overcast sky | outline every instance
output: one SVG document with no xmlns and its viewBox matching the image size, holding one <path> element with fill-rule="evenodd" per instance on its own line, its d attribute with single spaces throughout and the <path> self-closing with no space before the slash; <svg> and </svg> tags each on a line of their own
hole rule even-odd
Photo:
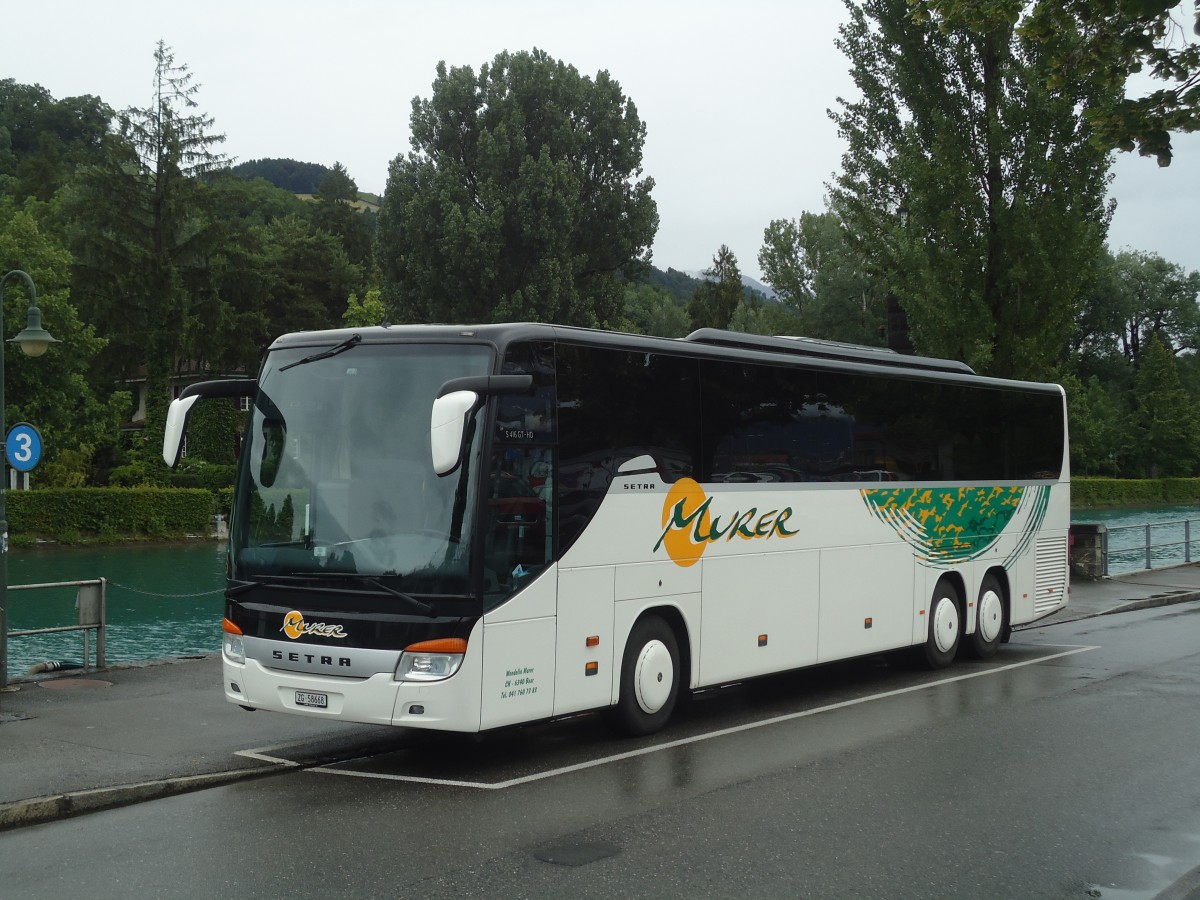
<svg viewBox="0 0 1200 900">
<path fill-rule="evenodd" d="M 409 150 L 409 118 L 413 96 L 429 97 L 437 63 L 478 67 L 500 51 L 538 48 L 590 75 L 606 68 L 634 102 L 648 127 L 643 173 L 654 178 L 660 222 L 652 260 L 660 269 L 703 270 L 722 243 L 732 248 L 744 273 L 756 278 L 764 228 L 773 220 L 822 210 L 825 187 L 838 167 L 843 146 L 825 111 L 853 92 L 846 60 L 832 44 L 845 11 L 838 0 L 763 0 L 570 4 L 553 2 L 461 0 L 453 4 L 348 0 L 338 3 L 307 0 L 209 0 L 203 2 L 11 0 L 3 6 L 0 76 L 43 86 L 56 98 L 95 93 L 115 109 L 150 105 L 156 40 L 163 38 L 201 86 L 198 104 L 227 138 L 222 150 L 239 161 L 281 156 L 330 166 L 340 160 L 362 190 L 383 194 L 389 160 Z M 1111 248 L 1152 251 L 1191 270 L 1200 268 L 1200 134 L 1176 138 L 1176 159 L 1169 169 L 1130 154 L 1119 154 L 1112 192 L 1119 205 L 1108 237 Z"/>
</svg>

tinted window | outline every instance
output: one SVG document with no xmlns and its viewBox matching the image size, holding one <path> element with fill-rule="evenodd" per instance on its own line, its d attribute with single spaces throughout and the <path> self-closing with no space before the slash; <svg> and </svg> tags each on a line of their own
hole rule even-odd
<svg viewBox="0 0 1200 900">
<path fill-rule="evenodd" d="M 642 455 L 650 456 L 663 480 L 668 483 L 696 474 L 696 458 L 699 439 L 699 411 L 696 361 L 660 354 L 560 345 L 557 354 L 561 549 L 565 550 L 592 517 L 621 463 Z"/>
<path fill-rule="evenodd" d="M 1056 478 L 1060 473 L 1063 439 L 1061 398 L 1050 392 L 1004 391 L 958 383 L 840 373 L 707 361 L 701 364 L 702 380 L 705 480 L 731 482 L 813 481 L 960 481 Z"/>
<path fill-rule="evenodd" d="M 553 558 L 555 512 L 554 508 L 556 407 L 555 356 L 552 343 L 517 343 L 508 348 L 502 364 L 502 374 L 529 374 L 534 378 L 531 392 L 517 395 L 501 395 L 496 398 L 496 427 L 487 500 L 484 551 L 484 609 L 491 609 L 526 584 Z"/>
</svg>

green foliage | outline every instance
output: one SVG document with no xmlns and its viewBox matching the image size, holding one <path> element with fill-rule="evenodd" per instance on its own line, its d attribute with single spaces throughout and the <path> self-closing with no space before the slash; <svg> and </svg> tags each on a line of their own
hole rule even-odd
<svg viewBox="0 0 1200 900">
<path fill-rule="evenodd" d="M 208 534 L 217 504 L 211 491 L 195 489 L 164 489 L 147 487 L 130 489 L 118 488 L 96 488 L 11 491 L 6 493 L 6 513 L 13 534 L 38 535 L 61 535 L 73 532 L 142 535 L 162 537 L 172 534 Z"/>
<path fill-rule="evenodd" d="M 908 312 L 912 340 L 920 354 L 964 360 L 983 373 L 1042 379 L 1061 362 L 1072 333 L 1077 303 L 1102 247 L 1110 213 L 1105 203 L 1109 156 L 1090 142 L 1076 110 L 1106 88 L 1078 78 L 1048 89 L 1042 48 L 1021 36 L 1004 15 L 944 20 L 937 25 L 912 13 L 908 0 L 847 1 L 851 16 L 837 44 L 849 58 L 860 97 L 830 113 L 849 144 L 830 201 L 859 251 Z"/>
<path fill-rule="evenodd" d="M 705 328 L 727 328 L 745 294 L 735 254 L 726 245 L 722 245 L 714 256 L 712 266 L 704 271 L 705 279 L 699 284 L 687 306 L 687 313 L 694 329 Z"/>
<path fill-rule="evenodd" d="M 333 170 L 322 180 L 316 196 L 317 202 L 312 214 L 313 225 L 338 238 L 349 261 L 364 270 L 371 266 L 373 216 L 369 217 L 352 205 L 358 200 L 357 186 L 341 163 L 335 163 Z"/>
<path fill-rule="evenodd" d="M 1137 448 L 1141 471 L 1152 478 L 1193 474 L 1200 459 L 1200 418 L 1182 386 L 1174 357 L 1160 339 L 1155 334 L 1150 340 L 1138 371 L 1135 388 L 1137 407 L 1135 419 L 1138 437 Z"/>
<path fill-rule="evenodd" d="M 210 463 L 192 456 L 184 457 L 175 469 L 167 468 L 153 448 L 143 447 L 129 453 L 126 463 L 113 469 L 109 475 L 109 485 L 116 487 L 200 488 L 215 493 L 231 487 L 236 477 L 236 463 Z"/>
<path fill-rule="evenodd" d="M 282 158 L 264 158 L 240 163 L 232 167 L 231 171 L 233 175 L 246 180 L 263 179 L 278 188 L 293 194 L 316 194 L 322 181 L 333 171 L 323 165 Z"/>
<path fill-rule="evenodd" d="M 31 197 L 44 201 L 50 200 L 77 169 L 98 159 L 113 116 L 112 110 L 97 97 L 89 95 L 55 100 L 43 87 L 18 84 L 12 79 L 2 79 L 0 83 L 0 194 L 21 198 Z"/>
<path fill-rule="evenodd" d="M 1072 78 L 1087 78 L 1107 89 L 1085 105 L 1084 116 L 1091 128 L 1094 143 L 1106 150 L 1138 151 L 1141 156 L 1154 156 L 1160 166 L 1171 166 L 1171 131 L 1193 132 L 1200 127 L 1200 43 L 1178 39 L 1178 31 L 1188 32 L 1188 22 L 1178 23 L 1170 17 L 1178 0 L 1041 0 L 1021 28 L 1025 35 L 1045 46 L 1051 66 L 1051 87 Z M 1143 96 L 1126 96 L 1130 79 L 1141 72 L 1165 84 Z"/>
<path fill-rule="evenodd" d="M 869 262 L 852 243 L 846 229 L 835 213 L 814 214 L 804 211 L 799 220 L 773 220 L 764 232 L 764 244 L 758 257 L 765 278 L 782 302 L 797 315 L 796 332 L 812 337 L 866 345 L 880 345 L 886 333 L 886 289 L 878 277 L 868 273 Z"/>
<path fill-rule="evenodd" d="M 92 326 L 81 323 L 69 290 L 71 259 L 66 250 L 40 226 L 34 214 L 40 208 L 31 200 L 22 211 L 0 206 L 0 263 L 5 271 L 20 269 L 32 277 L 44 327 L 61 342 L 36 359 L 27 358 L 10 345 L 5 354 L 5 421 L 11 424 L 20 421 L 32 422 L 41 432 L 46 450 L 40 480 L 63 485 L 94 475 L 88 462 L 95 454 L 116 445 L 130 398 L 127 391 L 112 392 L 109 385 L 100 393 L 91 384 L 92 369 L 105 344 Z M 31 299 L 20 279 L 10 279 L 4 290 L 4 324 L 10 334 L 23 326 Z M 83 467 L 69 472 L 68 463 Z"/>
<path fill-rule="evenodd" d="M 386 320 L 386 310 L 379 290 L 373 289 L 368 291 L 360 303 L 357 293 L 351 293 L 347 304 L 347 308 L 342 318 L 343 325 L 347 327 L 363 327 L 378 326 Z"/>
<path fill-rule="evenodd" d="M 268 293 L 264 300 L 264 312 L 274 334 L 337 327 L 346 309 L 347 298 L 362 278 L 361 271 L 350 262 L 338 238 L 326 232 L 313 229 L 309 223 L 296 217 L 289 217 L 264 228 L 266 266 L 269 278 Z"/>
<path fill-rule="evenodd" d="M 685 306 L 701 283 L 701 280 L 670 267 L 664 272 L 651 265 L 644 276 L 645 282 L 652 287 L 666 291 L 680 306 Z"/>
<path fill-rule="evenodd" d="M 412 153 L 393 159 L 378 225 L 377 250 L 387 306 L 404 322 L 469 322 L 537 320 L 585 326 L 619 322 L 624 304 L 618 272 L 631 277 L 647 262 L 658 219 L 650 178 L 639 179 L 646 130 L 633 103 L 606 70 L 592 78 L 536 49 L 532 52 L 500 53 L 476 74 L 471 68 L 438 66 L 431 99 L 412 101 Z"/>
<path fill-rule="evenodd" d="M 1128 479 L 1074 477 L 1072 481 L 1072 506 L 1076 508 L 1180 504 L 1200 504 L 1200 478 Z"/>
<path fill-rule="evenodd" d="M 1039 0 L 1031 4 L 1023 0 L 910 0 L 918 19 L 935 12 L 944 28 L 953 28 L 974 20 L 1019 26 L 1022 37 L 1037 46 L 1047 62 L 1047 78 L 1050 89 L 1059 89 L 1073 81 L 1086 80 L 1098 89 L 1084 100 L 1083 114 L 1092 131 L 1093 141 L 1102 149 L 1138 150 L 1141 156 L 1154 156 L 1162 167 L 1171 162 L 1171 131 L 1191 132 L 1200 128 L 1200 44 L 1178 37 L 1193 30 L 1190 22 L 1177 23 L 1171 16 L 1179 0 Z M 1147 75 L 1163 84 L 1142 96 L 1130 95 L 1131 80 Z"/>
<path fill-rule="evenodd" d="M 635 332 L 651 335 L 676 338 L 686 336 L 690 330 L 690 318 L 668 291 L 648 284 L 632 285 L 626 284 L 625 289 L 625 311 L 626 327 Z"/>
<path fill-rule="evenodd" d="M 236 402 L 211 401 L 199 403 L 193 408 L 188 425 L 187 441 L 188 459 L 194 458 L 208 463 L 231 467 L 237 462 L 237 442 L 246 414 L 240 410 Z"/>
<path fill-rule="evenodd" d="M 1084 385 L 1076 376 L 1069 374 L 1061 380 L 1067 393 L 1072 473 L 1083 475 L 1121 475 L 1132 462 L 1134 451 L 1134 438 L 1128 426 L 1129 416 L 1119 397 L 1106 390 L 1099 377 L 1093 375 Z"/>
<path fill-rule="evenodd" d="M 82 172 L 66 204 L 73 228 L 72 250 L 76 258 L 73 294 L 86 319 L 111 338 L 105 357 L 109 374 L 128 376 L 140 363 L 146 365 L 148 385 L 154 397 L 181 360 L 199 360 L 223 323 L 221 299 L 212 289 L 210 259 L 222 240 L 222 226 L 211 214 L 212 189 L 202 177 L 226 164 L 211 148 L 225 137 L 210 132 L 212 118 L 194 112 L 196 90 L 186 66 L 175 64 L 171 50 L 160 41 L 155 51 L 154 100 L 150 108 L 125 110 L 119 117 L 119 141 L 113 142 L 102 162 Z"/>
</svg>

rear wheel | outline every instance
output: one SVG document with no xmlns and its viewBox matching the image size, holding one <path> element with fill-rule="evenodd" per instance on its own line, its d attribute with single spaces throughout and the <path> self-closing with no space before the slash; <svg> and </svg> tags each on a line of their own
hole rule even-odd
<svg viewBox="0 0 1200 900">
<path fill-rule="evenodd" d="M 661 617 L 650 615 L 639 620 L 629 635 L 622 662 L 618 702 L 606 712 L 606 718 L 615 729 L 625 734 L 637 736 L 649 734 L 661 729 L 673 713 L 679 693 L 679 651 L 674 632 Z"/>
<path fill-rule="evenodd" d="M 937 586 L 930 604 L 927 638 L 922 650 L 922 656 L 925 663 L 930 669 L 939 669 L 948 666 L 953 660 L 957 651 L 961 635 L 961 609 L 958 593 L 949 582 L 941 581 Z"/>
<path fill-rule="evenodd" d="M 987 575 L 981 584 L 977 601 L 977 621 L 975 630 L 967 639 L 966 646 L 972 656 L 981 659 L 986 659 L 995 655 L 1000 644 L 1006 623 L 1006 617 L 1003 590 L 999 581 L 994 575 Z"/>
</svg>

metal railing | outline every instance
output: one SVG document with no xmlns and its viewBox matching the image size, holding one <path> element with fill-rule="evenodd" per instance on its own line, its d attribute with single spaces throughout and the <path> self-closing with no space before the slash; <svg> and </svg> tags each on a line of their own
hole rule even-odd
<svg viewBox="0 0 1200 900">
<path fill-rule="evenodd" d="M 97 579 L 8 586 L 7 591 L 16 591 L 70 587 L 77 587 L 76 607 L 78 612 L 78 624 L 13 631 L 8 632 L 8 638 L 39 634 L 81 631 L 83 636 L 83 666 L 88 669 L 91 652 L 91 633 L 95 630 L 95 668 L 105 668 L 106 585 L 107 579 Z M 0 688 L 7 685 L 7 671 L 0 671 Z"/>
<path fill-rule="evenodd" d="M 1193 545 L 1200 540 L 1200 520 L 1186 519 L 1107 528 L 1103 538 L 1104 575 L 1191 563 L 1198 555 Z"/>
</svg>

